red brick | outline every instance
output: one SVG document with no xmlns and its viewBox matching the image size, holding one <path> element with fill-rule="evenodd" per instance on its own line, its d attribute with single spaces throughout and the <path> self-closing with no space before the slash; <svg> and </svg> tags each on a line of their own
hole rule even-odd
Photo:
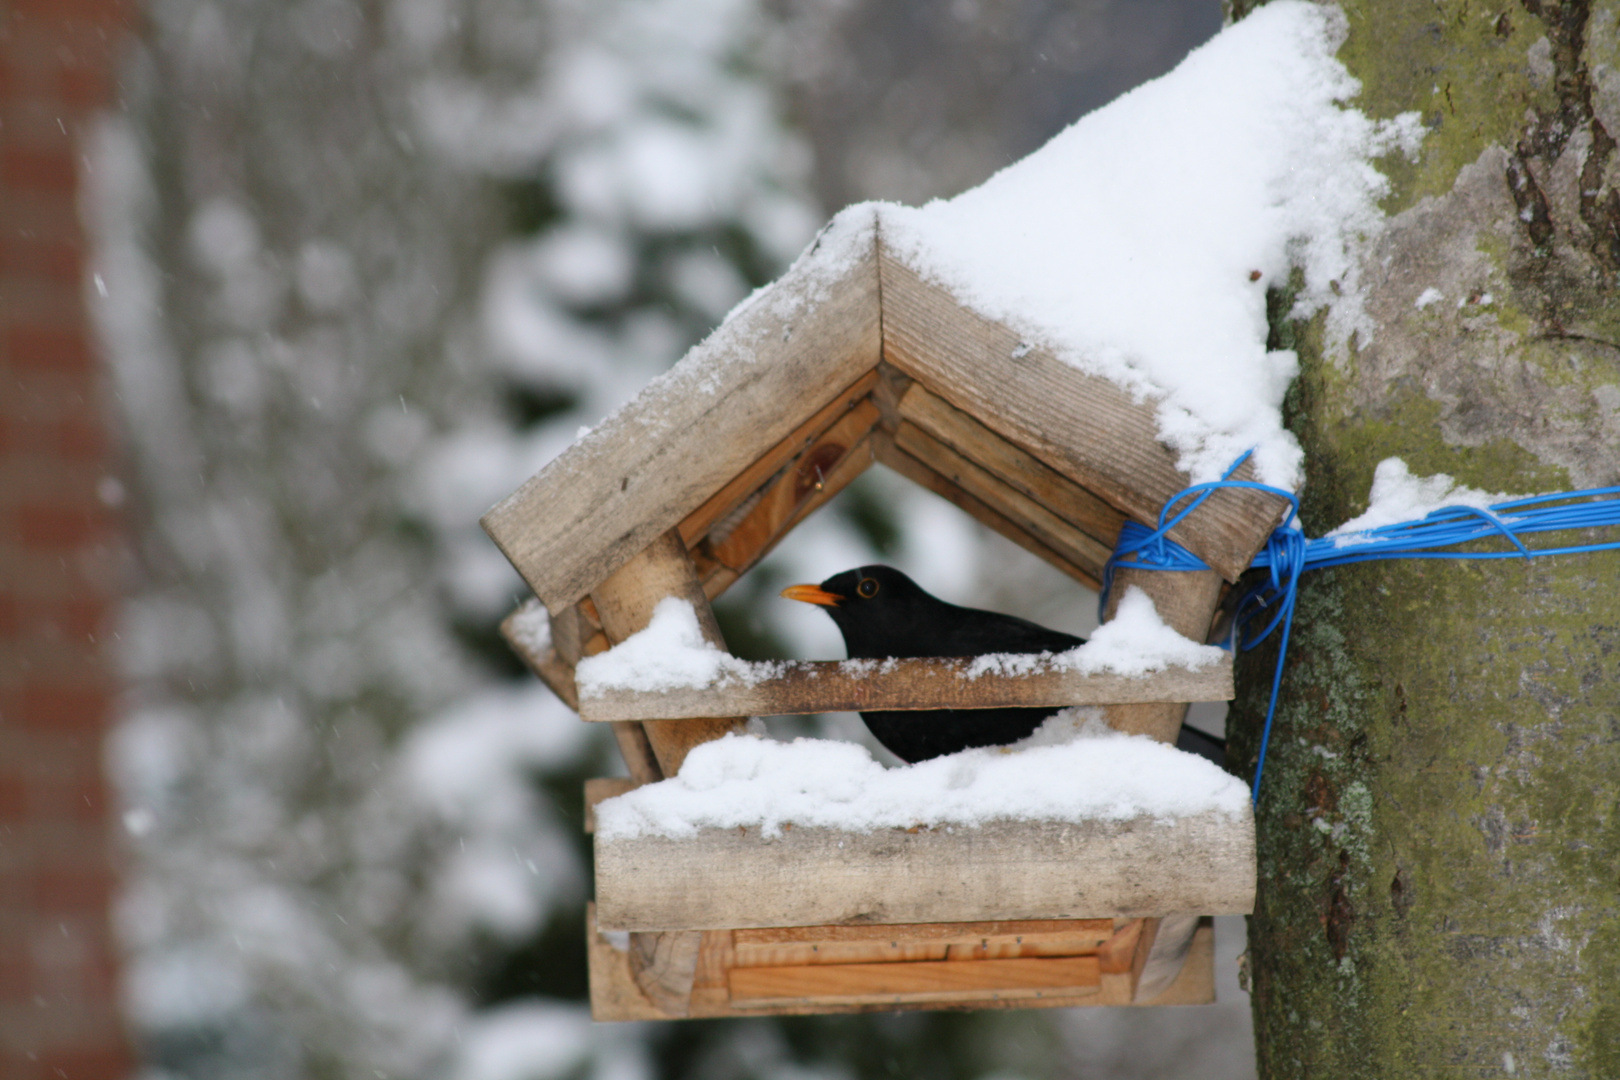
<svg viewBox="0 0 1620 1080">
<path fill-rule="evenodd" d="M 127 24 L 132 20 L 132 4 L 125 0 L 10 0 L 11 11 L 25 22 L 31 20 L 37 23 L 62 27 L 73 27 L 85 23 L 102 27 Z"/>
<path fill-rule="evenodd" d="M 28 367 L 39 369 L 63 368 L 87 372 L 93 368 L 93 354 L 85 334 L 79 329 L 52 328 L 35 325 L 9 326 L 4 341 L 7 356 L 13 368 Z"/>
<path fill-rule="evenodd" d="M 110 73 L 105 66 L 74 66 L 64 68 L 60 74 L 60 92 L 63 103 L 72 109 L 86 111 L 99 107 L 108 102 L 112 84 Z"/>
<path fill-rule="evenodd" d="M 73 152 L 67 147 L 57 150 L 26 149 L 18 147 L 7 147 L 0 151 L 0 182 L 11 188 L 27 190 L 47 190 L 70 191 L 75 188 L 77 180 L 77 165 Z"/>
<path fill-rule="evenodd" d="M 15 533 L 26 547 L 55 550 L 84 546 L 104 537 L 106 520 L 99 508 L 85 505 L 29 503 L 17 506 L 13 512 Z"/>
<path fill-rule="evenodd" d="M 98 732 L 105 727 L 110 714 L 111 696 L 104 688 L 97 686 L 66 687 L 33 682 L 20 687 L 7 696 L 4 712 L 7 720 L 16 722 L 27 730 L 72 733 Z"/>
<path fill-rule="evenodd" d="M 70 1049 L 65 1048 L 40 1055 L 38 1075 L 46 1080 L 126 1080 L 132 1072 L 133 1062 L 120 1045 L 117 1031 L 86 1031 L 84 1042 Z"/>
<path fill-rule="evenodd" d="M 9 824 L 14 823 L 22 818 L 29 801 L 27 786 L 21 777 L 8 771 L 0 772 L 0 821 Z"/>
<path fill-rule="evenodd" d="M 0 249 L 0 272 L 10 276 L 37 276 L 52 281 L 78 287 L 83 271 L 83 250 L 76 236 L 63 237 L 52 232 L 46 236 L 23 237 L 15 236 L 7 237 Z"/>
<path fill-rule="evenodd" d="M 112 896 L 115 879 L 110 867 L 101 867 L 93 870 L 53 868 L 36 870 L 33 876 L 33 900 L 36 910 L 58 911 L 76 909 L 103 909 Z"/>
<path fill-rule="evenodd" d="M 109 442 L 105 423 L 100 416 L 89 415 L 67 416 L 58 427 L 55 448 L 61 456 L 75 461 L 100 460 L 108 456 Z"/>
</svg>

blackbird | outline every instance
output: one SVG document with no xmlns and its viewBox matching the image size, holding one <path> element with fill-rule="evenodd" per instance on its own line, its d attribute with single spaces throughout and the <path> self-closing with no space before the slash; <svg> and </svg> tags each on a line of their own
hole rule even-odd
<svg viewBox="0 0 1620 1080">
<path fill-rule="evenodd" d="M 781 596 L 822 606 L 841 631 L 850 659 L 959 657 L 998 653 L 1022 654 L 1066 651 L 1084 643 L 1084 639 L 1010 615 L 954 605 L 932 596 L 900 571 L 884 565 L 871 565 L 837 574 L 817 585 L 791 585 Z M 1031 735 L 1058 706 L 862 712 L 862 718 L 873 735 L 902 761 L 913 763 L 971 748 L 1010 744 Z M 1220 762 L 1224 742 L 1186 726 L 1177 745 Z"/>
<path fill-rule="evenodd" d="M 964 657 L 993 653 L 1061 652 L 1082 644 L 1084 639 L 1010 615 L 956 606 L 930 595 L 899 570 L 874 564 L 832 576 L 819 585 L 794 585 L 783 591 L 783 597 L 823 606 L 841 631 L 850 658 Z M 968 748 L 1009 744 L 1031 735 L 1056 709 L 1052 706 L 954 710 L 867 711 L 860 714 L 874 736 L 898 757 L 910 764 Z"/>
</svg>

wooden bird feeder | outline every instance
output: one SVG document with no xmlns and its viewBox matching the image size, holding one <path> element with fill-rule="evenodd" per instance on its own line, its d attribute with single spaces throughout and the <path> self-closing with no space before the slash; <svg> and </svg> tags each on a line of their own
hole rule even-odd
<svg viewBox="0 0 1620 1080">
<path fill-rule="evenodd" d="M 1101 704 L 1112 727 L 1174 743 L 1188 702 L 1231 698 L 1231 667 L 1126 678 L 1045 671 L 966 682 L 948 661 L 901 660 L 859 680 L 838 679 L 834 664 L 802 663 L 758 685 L 666 694 L 615 693 L 579 700 L 573 666 L 646 626 L 658 601 L 673 595 L 691 601 L 711 643 L 724 647 L 708 605 L 796 526 L 875 462 L 912 479 L 1093 589 L 1126 517 L 1153 523 L 1163 502 L 1190 482 L 1158 437 L 1153 404 L 1072 366 L 969 308 L 882 243 L 880 207 L 843 213 L 783 278 L 759 293 L 674 368 L 484 516 L 483 526 L 536 593 L 502 628 L 539 676 L 586 719 L 611 722 L 632 778 L 589 784 L 588 803 L 674 774 L 691 747 L 740 728 L 745 716 L 868 708 L 986 707 L 1013 704 Z M 1000 823 L 978 829 L 915 829 L 859 835 L 796 828 L 768 841 L 752 830 L 713 831 L 690 840 L 598 841 L 590 958 L 593 1014 L 599 1019 L 706 1017 L 896 1009 L 1200 1003 L 1213 1000 L 1210 915 L 1251 911 L 1255 885 L 1253 820 L 1210 815 L 1176 821 Z M 1171 534 L 1215 569 L 1188 573 L 1121 570 L 1116 583 L 1144 588 L 1166 623 L 1188 638 L 1205 640 L 1224 584 L 1244 570 L 1282 514 L 1283 501 L 1259 491 L 1221 489 Z"/>
</svg>

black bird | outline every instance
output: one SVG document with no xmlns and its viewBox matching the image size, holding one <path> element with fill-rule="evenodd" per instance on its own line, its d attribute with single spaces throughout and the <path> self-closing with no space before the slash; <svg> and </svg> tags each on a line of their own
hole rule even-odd
<svg viewBox="0 0 1620 1080">
<path fill-rule="evenodd" d="M 823 606 L 842 633 L 850 659 L 875 658 L 960 657 L 996 653 L 1061 652 L 1084 643 L 1084 639 L 1010 615 L 953 605 L 931 595 L 898 570 L 880 564 L 836 574 L 818 585 L 794 585 L 783 591 L 782 596 Z M 1057 709 L 1050 707 L 1011 707 L 961 710 L 867 711 L 861 716 L 875 737 L 901 760 L 913 763 L 968 748 L 1010 744 L 1030 735 Z"/>
<path fill-rule="evenodd" d="M 822 606 L 841 631 L 850 659 L 976 656 L 991 653 L 1022 654 L 1065 651 L 1084 643 L 1084 639 L 1010 615 L 949 604 L 929 594 L 900 571 L 881 565 L 871 565 L 837 574 L 816 585 L 791 585 L 781 596 Z M 993 709 L 869 711 L 860 714 L 873 735 L 896 756 L 910 764 L 969 748 L 1010 744 L 1031 735 L 1057 707 L 1006 707 Z M 1225 743 L 1185 725 L 1178 746 L 1220 762 Z"/>
</svg>

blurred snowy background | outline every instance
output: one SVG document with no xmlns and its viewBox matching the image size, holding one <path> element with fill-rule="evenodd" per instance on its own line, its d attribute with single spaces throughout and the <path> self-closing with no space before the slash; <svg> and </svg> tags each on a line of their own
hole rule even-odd
<svg viewBox="0 0 1620 1080">
<path fill-rule="evenodd" d="M 1232 975 L 1243 922 L 1221 920 L 1222 1004 L 1205 1009 L 1036 1011 L 593 1027 L 586 1013 L 582 905 L 589 888 L 580 783 L 621 770 L 610 747 L 521 669 L 494 631 L 524 590 L 476 525 L 479 514 L 680 355 L 750 289 L 775 277 L 834 209 L 862 197 L 919 201 L 968 188 L 1117 93 L 1166 70 L 1219 27 L 1215 0 L 214 0 L 146 0 L 123 78 L 123 108 L 102 123 L 87 162 L 96 313 L 127 435 L 138 571 L 119 637 L 130 694 L 108 758 L 122 801 L 129 867 L 116 921 L 126 950 L 126 996 L 150 1080 L 780 1078 L 1244 1077 L 1253 1074 L 1247 1004 Z M 901 565 L 937 594 L 1085 632 L 1095 599 L 930 495 L 876 471 L 811 520 L 722 603 L 726 638 L 744 655 L 841 656 L 831 621 L 774 593 L 877 558 Z M 860 737 L 849 718 L 830 718 L 810 726 Z"/>
</svg>

